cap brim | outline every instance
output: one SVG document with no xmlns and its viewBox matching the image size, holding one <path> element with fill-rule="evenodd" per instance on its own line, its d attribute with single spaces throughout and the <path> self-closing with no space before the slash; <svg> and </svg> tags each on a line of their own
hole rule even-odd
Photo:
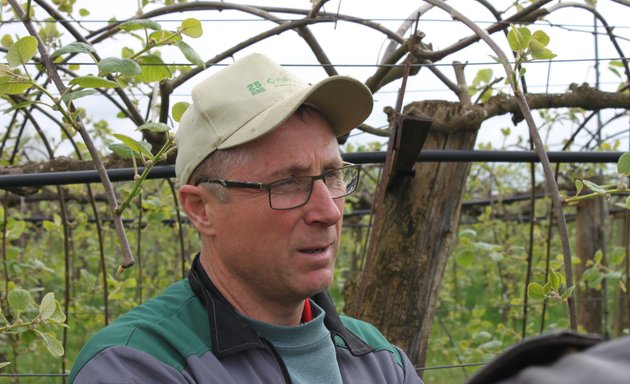
<svg viewBox="0 0 630 384">
<path fill-rule="evenodd" d="M 336 137 L 343 136 L 362 123 L 370 115 L 373 105 L 373 101 L 371 93 L 365 85 L 355 79 L 344 76 L 332 76 L 282 101 L 258 114 L 220 144 L 217 149 L 225 149 L 237 146 L 251 141 L 272 131 L 283 123 L 304 103 L 311 104 L 318 108 L 331 124 Z"/>
</svg>

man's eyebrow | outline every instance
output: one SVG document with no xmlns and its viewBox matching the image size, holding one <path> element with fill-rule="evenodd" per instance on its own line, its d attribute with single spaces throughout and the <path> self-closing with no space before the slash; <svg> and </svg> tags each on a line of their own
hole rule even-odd
<svg viewBox="0 0 630 384">
<path fill-rule="evenodd" d="M 293 175 L 299 175 L 308 172 L 309 166 L 294 164 L 289 165 L 289 166 L 275 170 L 268 175 L 268 178 L 273 179 L 284 178 L 289 177 Z"/>
<path fill-rule="evenodd" d="M 304 164 L 292 164 L 286 167 L 278 169 L 272 172 L 268 176 L 268 178 L 274 180 L 274 179 L 283 178 L 289 177 L 293 175 L 311 175 L 312 172 L 310 172 L 311 166 Z M 328 169 L 333 169 L 343 167 L 344 163 L 342 159 L 336 159 L 327 163 L 323 170 L 316 172 L 320 173 Z"/>
</svg>

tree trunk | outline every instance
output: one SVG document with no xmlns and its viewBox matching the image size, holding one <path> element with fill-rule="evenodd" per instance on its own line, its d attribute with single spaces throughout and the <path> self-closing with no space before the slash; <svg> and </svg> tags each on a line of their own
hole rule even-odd
<svg viewBox="0 0 630 384">
<path fill-rule="evenodd" d="M 598 199 L 586 200 L 580 203 L 577 208 L 576 229 L 576 253 L 581 262 L 576 267 L 577 281 L 580 281 L 589 261 L 593 262 L 594 256 L 598 250 L 605 251 L 604 226 L 602 211 L 606 207 L 605 203 L 599 197 Z M 578 284 L 577 296 L 578 318 L 578 322 L 588 333 L 602 333 L 602 320 L 603 298 L 602 289 L 596 289 L 585 284 L 585 285 Z"/>
<path fill-rule="evenodd" d="M 346 313 L 353 314 L 377 326 L 391 342 L 405 349 L 414 365 L 423 366 L 426 358 L 426 351 L 439 291 L 448 255 L 456 232 L 465 185 L 470 167 L 470 163 L 415 163 L 414 174 L 403 178 L 385 193 L 376 217 L 367 260 L 361 276 L 351 281 L 346 287 Z M 432 149 L 473 149 L 477 131 L 469 130 L 461 132 L 449 133 L 431 131 L 423 148 Z"/>
</svg>

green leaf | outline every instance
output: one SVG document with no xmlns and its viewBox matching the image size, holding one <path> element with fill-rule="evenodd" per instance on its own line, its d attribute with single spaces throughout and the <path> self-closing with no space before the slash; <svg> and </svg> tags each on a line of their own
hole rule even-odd
<svg viewBox="0 0 630 384">
<path fill-rule="evenodd" d="M 492 244 L 481 242 L 478 242 L 474 243 L 474 245 L 477 250 L 484 252 L 489 252 L 493 251 L 495 246 Z"/>
<path fill-rule="evenodd" d="M 141 65 L 142 65 L 141 72 L 136 78 L 141 82 L 149 83 L 162 80 L 171 77 L 171 72 L 169 68 L 164 63 L 160 57 L 153 55 L 145 55 L 138 58 Z"/>
<path fill-rule="evenodd" d="M 163 30 L 159 30 L 151 33 L 148 38 L 150 43 L 158 45 L 168 45 L 173 44 L 176 42 L 181 41 L 182 37 L 178 34 L 176 32 Z"/>
<path fill-rule="evenodd" d="M 55 310 L 54 312 L 49 319 L 50 320 L 57 323 L 62 324 L 66 321 L 66 316 L 61 307 L 58 301 L 55 301 Z"/>
<path fill-rule="evenodd" d="M 200 67 L 205 68 L 205 63 L 203 60 L 193 48 L 183 41 L 179 41 L 175 43 L 176 48 L 177 46 L 188 61 L 195 65 Z"/>
<path fill-rule="evenodd" d="M 9 48 L 6 58 L 10 67 L 16 67 L 26 63 L 34 56 L 37 51 L 38 43 L 36 38 L 32 36 L 26 36 L 21 38 Z"/>
<path fill-rule="evenodd" d="M 148 122 L 138 127 L 137 126 L 137 130 L 141 130 L 139 131 L 145 130 L 153 132 L 166 132 L 170 130 L 169 126 L 163 123 Z"/>
<path fill-rule="evenodd" d="M 71 85 L 77 85 L 83 88 L 115 88 L 119 87 L 119 84 L 113 81 L 108 80 L 101 77 L 93 76 L 89 75 L 87 76 L 77 77 L 73 79 L 68 83 Z"/>
<path fill-rule="evenodd" d="M 625 152 L 627 153 L 622 154 L 618 161 L 617 166 L 617 171 L 619 174 L 626 175 L 630 176 L 630 152 Z"/>
<path fill-rule="evenodd" d="M 84 8 L 80 8 L 82 9 L 79 9 L 79 15 L 82 17 L 86 17 L 90 15 L 90 11 Z"/>
<path fill-rule="evenodd" d="M 580 180 L 576 180 L 575 182 L 576 192 L 576 196 L 580 194 L 584 186 L 583 182 Z"/>
<path fill-rule="evenodd" d="M 608 264 L 611 266 L 616 266 L 621 264 L 625 258 L 626 256 L 626 251 L 624 248 L 620 247 L 613 247 L 613 248 L 608 257 Z"/>
<path fill-rule="evenodd" d="M 9 79 L 15 77 L 15 76 L 12 72 L 10 67 L 8 65 L 4 64 L 0 64 L 0 76 L 3 78 Z"/>
<path fill-rule="evenodd" d="M 5 114 L 9 113 L 12 111 L 30 106 L 39 102 L 32 100 L 28 100 L 30 101 L 26 101 L 12 105 L 11 107 L 4 111 Z"/>
<path fill-rule="evenodd" d="M 67 103 L 73 100 L 91 95 L 96 94 L 99 92 L 93 89 L 83 89 L 85 90 L 74 91 L 76 92 L 71 92 L 66 94 L 62 97 L 62 101 L 66 102 Z"/>
<path fill-rule="evenodd" d="M 197 38 L 202 36 L 203 32 L 201 23 L 198 19 L 192 18 L 188 18 L 183 20 L 181 24 L 180 29 L 181 33 L 193 38 Z"/>
<path fill-rule="evenodd" d="M 503 260 L 504 258 L 503 254 L 499 252 L 493 251 L 488 254 L 489 258 L 495 262 L 499 262 Z"/>
<path fill-rule="evenodd" d="M 18 239 L 24 232 L 26 228 L 26 222 L 22 220 L 11 220 L 10 222 L 9 220 L 8 230 L 5 236 L 9 239 Z"/>
<path fill-rule="evenodd" d="M 548 277 L 548 280 L 551 286 L 554 290 L 558 290 L 560 286 L 561 279 L 558 273 L 552 270 L 551 270 Z"/>
<path fill-rule="evenodd" d="M 62 344 L 57 340 L 55 336 L 49 333 L 44 333 L 37 330 L 36 331 L 43 340 L 48 350 L 52 355 L 56 357 L 60 357 L 64 355 L 64 349 Z"/>
<path fill-rule="evenodd" d="M 49 319 L 55 312 L 57 305 L 55 300 L 55 296 L 53 292 L 48 292 L 42 299 L 39 308 L 39 315 L 40 319 L 45 320 Z"/>
<path fill-rule="evenodd" d="M 153 159 L 153 155 L 150 151 L 151 146 L 147 143 L 138 141 L 126 135 L 116 133 L 112 135 L 122 142 L 134 151 L 145 156 L 150 159 Z"/>
<path fill-rule="evenodd" d="M 555 58 L 557 55 L 553 53 L 553 52 L 546 48 L 542 48 L 542 49 L 532 51 L 532 58 L 538 60 L 549 60 Z"/>
<path fill-rule="evenodd" d="M 588 268 L 583 272 L 582 276 L 582 280 L 583 280 L 588 283 L 591 288 L 593 288 L 598 284 L 600 283 L 603 277 L 599 270 L 598 270 L 594 268 Z"/>
<path fill-rule="evenodd" d="M 588 187 L 589 189 L 595 193 L 600 194 L 606 194 L 606 190 L 604 189 L 600 186 L 592 182 L 587 180 L 583 180 L 584 185 Z"/>
<path fill-rule="evenodd" d="M 8 49 L 14 42 L 12 36 L 9 34 L 5 34 L 0 40 L 0 45 L 4 48 Z"/>
<path fill-rule="evenodd" d="M 625 204 L 626 208 L 629 209 L 630 209 L 630 197 L 629 195 L 626 199 Z"/>
<path fill-rule="evenodd" d="M 492 69 L 482 69 L 477 72 L 476 76 L 473 81 L 473 85 L 486 84 L 487 84 L 491 81 L 493 73 Z"/>
<path fill-rule="evenodd" d="M 568 300 L 568 299 L 572 294 L 575 288 L 575 286 L 572 286 L 570 287 L 562 293 L 561 298 L 564 301 Z"/>
<path fill-rule="evenodd" d="M 55 231 L 58 229 L 54 223 L 52 221 L 48 220 L 44 220 L 42 223 L 43 226 L 45 230 L 51 232 L 51 231 Z"/>
<path fill-rule="evenodd" d="M 130 57 L 135 53 L 134 50 L 128 47 L 123 47 L 121 51 L 121 57 L 125 58 L 129 58 Z"/>
<path fill-rule="evenodd" d="M 594 260 L 595 264 L 601 264 L 601 262 L 603 258 L 603 253 L 602 251 L 598 249 L 595 253 L 594 256 Z"/>
<path fill-rule="evenodd" d="M 7 77 L 2 77 L 0 80 L 0 95 L 13 95 L 22 94 L 32 86 L 31 82 L 20 80 L 8 80 Z"/>
<path fill-rule="evenodd" d="M 552 290 L 552 286 L 550 282 L 549 281 L 542 287 L 542 291 L 544 295 L 546 295 Z"/>
<path fill-rule="evenodd" d="M 528 285 L 527 292 L 527 294 L 530 299 L 540 300 L 545 298 L 545 294 L 543 292 L 543 286 L 538 283 L 533 282 Z"/>
<path fill-rule="evenodd" d="M 551 39 L 549 37 L 544 31 L 538 30 L 532 34 L 531 39 L 533 39 L 529 42 L 531 43 L 531 41 L 535 41 L 541 45 L 542 47 L 546 47 Z"/>
<path fill-rule="evenodd" d="M 528 28 L 524 27 L 516 27 L 512 26 L 509 32 L 507 37 L 510 48 L 514 51 L 524 51 L 528 48 L 531 37 L 531 33 Z"/>
<path fill-rule="evenodd" d="M 125 144 L 119 143 L 114 143 L 109 145 L 108 146 L 109 151 L 110 150 L 118 156 L 124 159 L 129 159 L 139 157 L 139 153 L 138 153 L 130 148 Z"/>
<path fill-rule="evenodd" d="M 502 346 L 501 342 L 498 340 L 494 339 L 494 340 L 489 341 L 480 345 L 478 348 L 484 350 L 490 349 L 494 349 Z"/>
<path fill-rule="evenodd" d="M 457 264 L 465 268 L 470 268 L 475 260 L 475 255 L 472 251 L 468 250 L 464 250 L 464 251 L 459 252 L 456 256 L 455 260 Z"/>
<path fill-rule="evenodd" d="M 153 30 L 160 30 L 161 28 L 160 24 L 152 20 L 146 19 L 136 19 L 130 20 L 124 22 L 119 25 L 119 28 L 128 32 L 131 31 L 145 28 Z"/>
<path fill-rule="evenodd" d="M 614 284 L 620 280 L 623 276 L 623 272 L 619 271 L 612 271 L 604 274 L 603 277 L 607 279 L 613 284 Z"/>
<path fill-rule="evenodd" d="M 53 59 L 64 54 L 69 53 L 92 53 L 97 51 L 89 44 L 81 42 L 73 42 L 55 51 L 51 56 Z"/>
<path fill-rule="evenodd" d="M 122 75 L 130 76 L 134 76 L 140 74 L 142 70 L 140 66 L 133 60 L 126 58 L 107 57 L 103 59 L 98 63 L 98 67 L 102 74 L 119 73 Z"/>
<path fill-rule="evenodd" d="M 473 239 L 477 237 L 477 233 L 475 230 L 471 229 L 464 229 L 458 233 L 458 237 L 461 238 Z"/>
<path fill-rule="evenodd" d="M 11 308 L 17 311 L 21 312 L 25 310 L 31 302 L 32 300 L 30 292 L 24 289 L 20 288 L 15 288 L 9 292 L 8 297 L 8 301 Z"/>
<path fill-rule="evenodd" d="M 171 109 L 171 113 L 173 118 L 176 122 L 179 122 L 182 116 L 186 110 L 190 107 L 190 103 L 186 102 L 178 102 L 173 105 Z"/>
</svg>

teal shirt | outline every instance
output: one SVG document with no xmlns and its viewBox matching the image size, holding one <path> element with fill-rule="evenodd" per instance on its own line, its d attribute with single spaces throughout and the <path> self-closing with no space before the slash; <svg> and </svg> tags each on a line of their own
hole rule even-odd
<svg viewBox="0 0 630 384">
<path fill-rule="evenodd" d="M 330 333 L 324 325 L 324 310 L 311 301 L 311 307 L 316 315 L 310 322 L 294 326 L 278 326 L 245 317 L 254 329 L 263 337 L 270 341 L 281 356 L 287 368 L 292 380 L 296 384 L 324 383 L 331 384 L 343 384 L 336 356 L 335 348 Z"/>
</svg>

